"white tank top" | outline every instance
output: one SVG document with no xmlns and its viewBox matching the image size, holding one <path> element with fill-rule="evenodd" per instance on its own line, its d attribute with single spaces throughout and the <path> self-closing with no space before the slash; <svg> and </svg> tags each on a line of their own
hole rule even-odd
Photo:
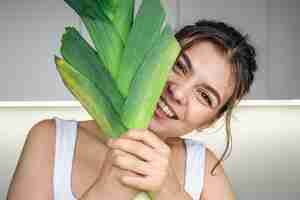
<svg viewBox="0 0 300 200">
<path fill-rule="evenodd" d="M 54 200 L 76 200 L 76 199 L 71 189 L 71 180 L 72 164 L 75 147 L 77 136 L 77 128 L 78 122 L 75 120 L 68 120 L 62 119 L 58 117 L 54 117 L 56 124 L 56 131 L 55 154 L 54 167 L 53 184 Z M 204 172 L 205 156 L 205 147 L 202 143 L 195 141 L 191 139 L 184 139 L 184 143 L 186 147 L 186 163 L 185 176 L 184 187 L 186 192 L 195 200 L 199 200 L 202 191 L 203 185 Z"/>
</svg>

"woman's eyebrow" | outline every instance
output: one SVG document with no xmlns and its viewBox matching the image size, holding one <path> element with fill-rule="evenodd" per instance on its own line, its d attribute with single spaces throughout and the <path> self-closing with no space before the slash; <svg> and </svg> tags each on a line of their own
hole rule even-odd
<svg viewBox="0 0 300 200">
<path fill-rule="evenodd" d="M 190 72 L 191 70 L 192 74 L 194 72 L 193 67 L 190 60 L 188 56 L 187 56 L 183 51 L 182 56 L 183 59 L 185 61 L 180 63 L 185 66 L 189 69 Z"/>
</svg>

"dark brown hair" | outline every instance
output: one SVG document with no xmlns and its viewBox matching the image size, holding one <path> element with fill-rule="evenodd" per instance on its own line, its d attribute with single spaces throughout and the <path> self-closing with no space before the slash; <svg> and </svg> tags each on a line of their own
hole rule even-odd
<svg viewBox="0 0 300 200">
<path fill-rule="evenodd" d="M 181 54 L 196 43 L 202 41 L 210 41 L 222 52 L 227 56 L 228 60 L 232 65 L 232 72 L 235 81 L 233 94 L 220 110 L 217 115 L 219 119 L 225 112 L 226 142 L 226 147 L 221 157 L 211 171 L 212 176 L 214 171 L 221 162 L 230 155 L 232 148 L 232 138 L 230 122 L 233 109 L 239 102 L 249 91 L 254 79 L 254 75 L 257 70 L 256 53 L 255 49 L 249 42 L 248 35 L 244 35 L 227 23 L 213 20 L 199 20 L 194 24 L 185 26 L 175 34 L 176 39 L 178 40 L 182 47 Z"/>
</svg>

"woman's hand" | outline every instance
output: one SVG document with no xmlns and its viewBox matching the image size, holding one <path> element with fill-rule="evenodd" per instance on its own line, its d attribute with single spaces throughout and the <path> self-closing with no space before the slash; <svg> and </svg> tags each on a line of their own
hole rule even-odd
<svg viewBox="0 0 300 200">
<path fill-rule="evenodd" d="M 127 199 L 129 200 L 134 198 L 139 192 L 139 190 L 125 185 L 120 182 L 120 177 L 126 175 L 134 176 L 134 173 L 127 170 L 124 170 L 118 167 L 113 164 L 113 158 L 114 158 L 112 153 L 113 149 L 111 148 L 107 150 L 103 164 L 99 175 L 95 181 L 81 196 L 79 200 L 95 199 L 99 199 L 99 197 L 104 198 L 102 199 L 123 200 Z"/>
<path fill-rule="evenodd" d="M 120 181 L 127 186 L 150 192 L 155 196 L 159 194 L 163 191 L 164 194 L 174 195 L 175 193 L 180 191 L 180 184 L 170 164 L 171 155 L 171 151 L 168 145 L 152 132 L 146 129 L 131 129 L 118 138 L 108 141 L 108 146 L 112 148 L 112 164 L 124 170 L 133 172 L 135 175 L 132 176 L 128 175 L 124 175 L 120 177 Z"/>
</svg>

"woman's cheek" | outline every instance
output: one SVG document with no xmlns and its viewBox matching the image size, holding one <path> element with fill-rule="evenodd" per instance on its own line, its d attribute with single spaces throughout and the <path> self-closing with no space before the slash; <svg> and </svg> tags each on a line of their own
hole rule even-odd
<svg viewBox="0 0 300 200">
<path fill-rule="evenodd" d="M 187 120 L 191 127 L 192 125 L 193 129 L 198 128 L 202 128 L 200 127 L 211 120 L 215 114 L 215 113 L 210 110 L 200 103 L 199 102 L 197 106 L 195 103 L 195 102 L 190 106 L 193 108 L 191 112 L 188 113 Z"/>
</svg>

